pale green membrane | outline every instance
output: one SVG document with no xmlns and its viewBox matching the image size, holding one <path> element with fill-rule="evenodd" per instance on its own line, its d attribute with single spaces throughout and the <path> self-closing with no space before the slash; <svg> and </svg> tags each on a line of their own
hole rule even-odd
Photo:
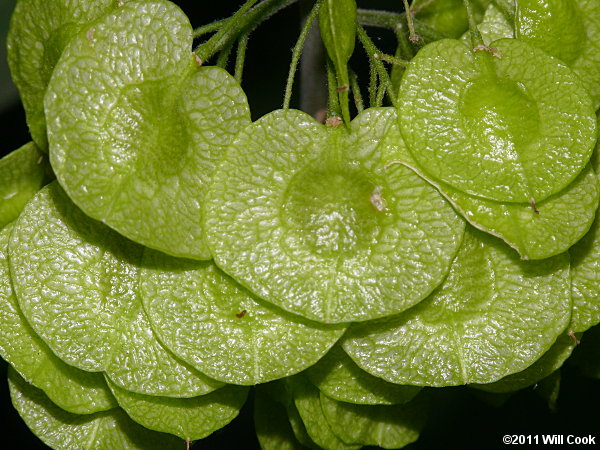
<svg viewBox="0 0 600 450">
<path fill-rule="evenodd" d="M 473 226 L 501 238 L 509 245 L 517 250 L 523 259 L 542 259 L 565 252 L 585 235 L 592 225 L 600 197 L 600 186 L 593 168 L 588 164 L 575 180 L 562 191 L 533 206 L 529 203 L 499 202 L 465 194 L 445 183 L 428 179 L 426 172 L 413 157 L 407 148 L 398 126 L 390 126 L 385 139 L 385 146 L 382 152 L 387 168 L 399 163 L 407 165 L 435 185 L 438 189 Z"/>
<path fill-rule="evenodd" d="M 349 444 L 371 445 L 389 449 L 401 448 L 417 440 L 426 420 L 427 403 L 419 397 L 409 403 L 401 405 L 359 405 L 336 401 L 321 393 L 320 397 L 321 409 L 331 429 L 340 439 Z"/>
<path fill-rule="evenodd" d="M 512 25 L 499 8 L 498 9 L 493 2 L 487 7 L 480 23 L 477 24 L 477 28 L 481 36 L 484 45 L 489 46 L 493 41 L 504 38 L 514 38 L 514 30 Z M 470 32 L 466 31 L 460 38 L 460 41 L 469 47 L 473 47 Z M 496 50 L 496 49 L 491 48 L 492 53 Z"/>
<path fill-rule="evenodd" d="M 562 60 L 580 77 L 585 87 L 590 91 L 596 110 L 600 105 L 600 6 L 596 0 L 519 0 L 515 27 L 518 38 L 538 46 L 549 54 Z"/>
<path fill-rule="evenodd" d="M 415 18 L 431 26 L 437 31 L 449 37 L 458 37 L 468 29 L 468 20 L 466 11 L 462 0 L 437 0 L 433 1 L 425 0 L 414 0 L 411 4 L 411 8 L 415 13 Z M 489 0 L 475 0 L 471 2 L 476 21 L 479 21 L 486 7 L 489 3 Z"/>
<path fill-rule="evenodd" d="M 295 405 L 310 437 L 319 447 L 327 449 L 337 449 L 342 450 L 359 449 L 362 445 L 351 444 L 347 444 L 334 433 L 325 416 L 321 407 L 320 396 L 319 390 L 314 386 L 310 382 L 302 373 L 289 378 L 286 380 L 290 387 Z"/>
<path fill-rule="evenodd" d="M 558 338 L 554 345 L 529 367 L 522 371 L 505 377 L 498 381 L 488 384 L 470 385 L 489 392 L 500 393 L 506 393 L 526 388 L 539 382 L 560 369 L 564 363 L 570 356 L 576 345 L 575 338 L 570 336 L 567 332 L 563 332 Z"/>
<path fill-rule="evenodd" d="M 413 386 L 403 386 L 387 382 L 368 373 L 358 367 L 339 345 L 336 345 L 318 362 L 307 370 L 306 374 L 312 383 L 323 393 L 335 400 L 350 403 L 370 405 L 386 405 L 406 403 L 419 393 L 420 388 Z"/>
<path fill-rule="evenodd" d="M 481 22 L 477 26 L 485 45 L 489 45 L 494 41 L 504 38 L 514 38 L 514 33 L 513 28 L 502 12 L 492 3 L 486 9 Z M 467 45 L 471 45 L 469 32 L 466 32 L 461 38 Z"/>
<path fill-rule="evenodd" d="M 192 52 L 192 28 L 186 15 L 173 3 L 163 0 L 128 3 L 83 29 L 70 42 L 56 67 L 45 98 L 51 162 L 59 181 L 70 197 L 87 215 L 106 224 L 133 241 L 175 256 L 210 260 L 210 254 L 203 239 L 202 204 L 210 175 L 225 149 L 237 132 L 251 121 L 245 94 L 235 80 L 223 70 L 215 67 L 198 67 Z"/>
<path fill-rule="evenodd" d="M 56 64 L 69 40 L 85 24 L 108 12 L 118 4 L 116 0 L 19 0 L 11 17 L 10 29 L 7 37 L 8 53 L 8 61 L 13 81 L 17 87 L 25 110 L 27 123 L 34 142 L 44 151 L 47 151 L 46 124 L 43 101 L 49 80 Z"/>
<path fill-rule="evenodd" d="M 7 247 L 12 225 L 9 225 L 0 231 L 0 322 L 2 326 L 0 337 L 0 355 L 20 373 L 27 381 L 43 391 L 52 401 L 63 409 L 76 414 L 87 414 L 110 409 L 117 406 L 116 402 L 105 383 L 102 374 L 83 371 L 68 365 L 54 355 L 50 349 L 34 332 L 21 313 L 11 285 L 7 252 Z"/>
<path fill-rule="evenodd" d="M 571 308 L 569 273 L 569 258 L 567 253 L 540 261 L 522 262 L 515 252 L 498 239 L 468 227 L 463 243 L 446 280 L 431 296 L 403 314 L 385 319 L 351 326 L 342 343 L 344 349 L 362 369 L 393 383 L 436 386 L 460 385 L 470 383 L 490 383 L 527 368 L 545 353 L 569 324 Z"/>
<path fill-rule="evenodd" d="M 550 411 L 557 412 L 558 408 L 558 400 L 560 392 L 562 376 L 561 375 L 561 370 L 557 370 L 538 382 L 535 387 L 535 391 L 541 398 L 545 400 Z"/>
<path fill-rule="evenodd" d="M 571 260 L 571 283 L 573 306 L 573 311 L 571 319 L 570 330 L 574 332 L 583 332 L 600 323 L 600 297 L 598 293 L 600 289 L 600 268 L 598 264 L 600 257 L 600 218 L 597 216 L 588 233 L 578 242 L 569 249 Z M 598 142 L 591 162 L 597 174 L 600 169 L 599 151 L 600 145 Z"/>
<path fill-rule="evenodd" d="M 573 332 L 582 332 L 600 323 L 600 269 L 599 265 L 600 257 L 600 218 L 596 218 L 590 231 L 577 243 L 569 251 L 571 258 L 571 280 L 573 304 L 573 311 L 570 328 Z"/>
<path fill-rule="evenodd" d="M 342 335 L 347 326 L 318 324 L 263 303 L 221 271 L 211 262 L 199 262 L 173 258 L 158 252 L 146 250 L 143 259 L 144 268 L 140 275 L 140 294 L 153 329 L 162 343 L 180 358 L 214 379 L 233 384 L 252 385 L 269 381 L 297 373 L 316 363 Z"/>
<path fill-rule="evenodd" d="M 0 228 L 16 219 L 29 199 L 42 187 L 44 180 L 47 164 L 47 160 L 32 141 L 0 159 Z"/>
<path fill-rule="evenodd" d="M 293 401 L 293 397 L 291 401 L 286 407 L 289 422 L 295 436 L 298 441 L 304 446 L 311 449 L 318 450 L 321 448 L 311 439 L 299 413 L 298 409 Z"/>
<path fill-rule="evenodd" d="M 514 39 L 500 39 L 489 44 L 495 51 L 473 51 L 458 40 L 440 40 L 423 47 L 407 68 L 401 84 L 399 118 L 402 134 L 412 155 L 430 178 L 437 182 L 443 182 L 464 193 L 493 200 L 526 203 L 531 201 L 538 203 L 568 186 L 582 170 L 590 157 L 596 137 L 596 129 L 593 105 L 580 79 L 564 64 L 530 44 Z"/>
<path fill-rule="evenodd" d="M 135 449 L 146 450 L 155 449 L 159 450 L 182 449 L 184 444 L 181 440 L 169 435 L 148 430 L 132 421 L 121 409 L 115 408 L 108 411 L 84 415 L 72 414 L 61 409 L 51 402 L 42 391 L 29 384 L 13 369 L 9 368 L 8 375 L 10 392 L 13 405 L 32 432 L 46 444 L 52 448 L 59 450 L 88 449 Z"/>
<path fill-rule="evenodd" d="M 295 436 L 287 416 L 287 412 L 284 405 L 271 398 L 268 387 L 264 385 L 259 385 L 255 389 L 253 416 L 256 434 L 262 450 L 301 450 L 307 448 L 300 443 Z"/>
<path fill-rule="evenodd" d="M 289 378 L 285 378 L 261 385 L 261 390 L 268 393 L 272 399 L 284 406 L 287 416 L 288 421 L 296 440 L 303 446 L 312 449 L 318 450 L 321 448 L 315 444 L 309 436 L 298 410 L 295 405 L 291 384 L 289 382 Z"/>
<path fill-rule="evenodd" d="M 158 342 L 152 332 L 137 292 L 137 284 L 142 248 L 122 237 L 105 226 L 88 218 L 72 203 L 57 183 L 52 183 L 41 191 L 30 201 L 17 221 L 9 245 L 9 258 L 13 287 L 22 312 L 34 330 L 57 356 L 69 364 L 88 371 L 106 371 L 112 381 L 124 388 L 140 393 L 181 397 L 188 397 L 210 392 L 222 385 L 179 361 Z"/>
<path fill-rule="evenodd" d="M 204 438 L 226 425 L 237 416 L 246 399 L 248 392 L 248 388 L 240 386 L 228 385 L 204 395 L 188 398 L 173 398 L 138 394 L 122 389 L 107 379 L 109 385 L 119 404 L 132 419 L 147 428 L 153 430 L 173 434 L 188 441 L 196 440 Z"/>
<path fill-rule="evenodd" d="M 218 266 L 259 297 L 284 309 L 312 320 L 329 323 L 366 320 L 403 311 L 429 294 L 444 278 L 462 237 L 464 223 L 436 191 L 407 168 L 399 166 L 386 170 L 381 163 L 380 147 L 382 139 L 394 119 L 390 109 L 369 109 L 352 121 L 349 134 L 344 127 L 332 129 L 315 122 L 310 116 L 296 110 L 281 110 L 270 113 L 248 127 L 237 136 L 215 173 L 205 202 L 206 236 Z"/>
</svg>

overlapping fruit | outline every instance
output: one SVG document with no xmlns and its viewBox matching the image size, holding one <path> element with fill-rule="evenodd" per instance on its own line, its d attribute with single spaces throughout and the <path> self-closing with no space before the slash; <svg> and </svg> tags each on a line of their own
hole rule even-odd
<svg viewBox="0 0 600 450">
<path fill-rule="evenodd" d="M 349 120 L 347 85 L 331 91 L 345 121 L 331 120 L 324 124 L 297 110 L 281 109 L 251 123 L 249 106 L 240 84 L 223 69 L 205 66 L 192 50 L 193 31 L 186 15 L 168 0 L 94 1 L 87 2 L 20 0 L 13 18 L 9 50 L 13 76 L 23 97 L 33 141 L 0 161 L 0 354 L 11 366 L 9 381 L 13 404 L 33 432 L 52 448 L 180 448 L 229 424 L 252 391 L 257 435 L 263 449 L 299 448 L 352 449 L 368 445 L 397 449 L 417 440 L 436 387 L 464 385 L 491 392 L 513 392 L 553 375 L 570 355 L 582 333 L 600 322 L 600 224 L 595 218 L 600 196 L 596 147 L 599 80 L 597 69 L 600 5 L 584 0 L 555 2 L 555 10 L 541 10 L 537 1 L 516 1 L 516 17 L 491 5 L 469 38 L 436 40 L 423 46 L 405 69 L 393 107 L 370 107 Z M 338 85 L 349 81 L 345 67 L 353 51 L 357 16 L 354 1 L 320 0 L 322 31 Z M 432 25 L 450 20 L 453 35 L 463 31 L 464 11 L 449 19 L 427 6 L 421 18 Z M 562 38 L 562 13 L 571 40 Z M 48 184 L 50 166 L 57 179 Z"/>
</svg>

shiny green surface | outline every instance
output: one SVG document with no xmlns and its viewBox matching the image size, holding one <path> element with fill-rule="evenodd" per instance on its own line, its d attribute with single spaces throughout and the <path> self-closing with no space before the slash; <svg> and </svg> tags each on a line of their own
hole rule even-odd
<svg viewBox="0 0 600 450">
<path fill-rule="evenodd" d="M 207 239 L 218 266 L 259 297 L 284 309 L 312 320 L 329 323 L 366 320 L 400 312 L 421 300 L 441 282 L 461 241 L 464 223 L 437 191 L 406 167 L 396 166 L 386 171 L 381 163 L 382 140 L 393 121 L 393 109 L 370 109 L 355 118 L 348 131 L 343 127 L 331 129 L 316 122 L 306 114 L 293 110 L 280 110 L 266 115 L 239 134 L 214 175 L 205 206 Z"/>
<path fill-rule="evenodd" d="M 144 267 L 140 275 L 140 291 L 145 310 L 152 326 L 161 342 L 180 358 L 212 378 L 229 383 L 245 385 L 255 385 L 297 373 L 315 364 L 343 334 L 347 326 L 319 324 L 288 313 L 259 300 L 221 271 L 211 262 L 196 262 L 174 258 L 146 249 L 142 263 Z"/>
<path fill-rule="evenodd" d="M 185 444 L 181 440 L 169 435 L 148 430 L 132 421 L 121 409 L 115 408 L 108 411 L 93 414 L 81 415 L 69 413 L 56 406 L 46 397 L 42 391 L 30 385 L 13 369 L 9 369 L 9 387 L 13 405 L 32 432 L 50 447 L 58 450 L 111 448 L 118 449 L 153 449 L 162 450 L 181 449 Z"/>
<path fill-rule="evenodd" d="M 584 168 L 591 155 L 596 137 L 596 122 L 592 102 L 578 76 L 562 63 L 530 44 L 515 39 L 501 39 L 490 44 L 494 51 L 472 50 L 457 40 L 440 40 L 423 47 L 407 68 L 400 87 L 399 121 L 402 134 L 412 155 L 431 179 L 448 184 L 464 193 L 497 201 L 528 203 L 538 203 L 568 186 Z"/>
<path fill-rule="evenodd" d="M 489 383 L 527 368 L 545 353 L 569 324 L 571 308 L 568 253 L 544 260 L 527 262 L 521 261 L 515 252 L 498 239 L 468 227 L 462 246 L 444 283 L 428 298 L 403 314 L 373 322 L 352 325 L 345 336 L 341 346 L 363 370 L 393 383 L 433 386 L 446 386 L 473 383 Z"/>
<path fill-rule="evenodd" d="M 209 392 L 222 385 L 179 361 L 158 342 L 152 332 L 137 291 L 137 281 L 142 248 L 122 237 L 100 223 L 87 218 L 68 198 L 56 182 L 40 191 L 28 205 L 16 223 L 9 247 L 10 268 L 13 285 L 21 310 L 35 331 L 62 360 L 84 370 L 105 371 L 116 384 L 133 391 L 148 394 L 187 397 Z"/>
<path fill-rule="evenodd" d="M 211 173 L 226 147 L 238 131 L 251 121 L 246 96 L 235 80 L 223 70 L 215 67 L 199 67 L 192 51 L 192 29 L 188 19 L 176 5 L 164 0 L 128 3 L 79 32 L 70 42 L 56 67 L 45 98 L 45 108 L 49 125 L 50 159 L 59 181 L 70 197 L 87 215 L 106 224 L 136 242 L 172 255 L 196 259 L 211 259 L 203 238 L 201 205 Z"/>
</svg>

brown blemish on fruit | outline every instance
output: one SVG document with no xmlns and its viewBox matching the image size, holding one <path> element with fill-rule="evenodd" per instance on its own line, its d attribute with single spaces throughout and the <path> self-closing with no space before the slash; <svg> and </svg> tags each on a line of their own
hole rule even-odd
<svg viewBox="0 0 600 450">
<path fill-rule="evenodd" d="M 576 345 L 578 345 L 580 344 L 580 340 L 578 339 L 573 331 L 569 331 L 568 335 L 572 338 Z"/>
<path fill-rule="evenodd" d="M 343 122 L 341 118 L 336 116 L 335 116 L 327 119 L 325 123 L 328 127 L 336 128 L 340 126 Z"/>
<path fill-rule="evenodd" d="M 535 214 L 539 214 L 539 210 L 537 209 L 536 204 L 534 199 L 531 199 L 529 202 L 534 211 Z"/>
<path fill-rule="evenodd" d="M 235 314 L 237 318 L 241 318 L 245 316 L 247 312 L 246 310 L 243 310 L 239 313 Z"/>
<path fill-rule="evenodd" d="M 501 55 L 498 53 L 496 48 L 493 48 L 486 45 L 481 45 L 481 44 L 476 46 L 473 50 L 476 51 L 484 51 L 499 59 L 501 59 Z"/>
</svg>

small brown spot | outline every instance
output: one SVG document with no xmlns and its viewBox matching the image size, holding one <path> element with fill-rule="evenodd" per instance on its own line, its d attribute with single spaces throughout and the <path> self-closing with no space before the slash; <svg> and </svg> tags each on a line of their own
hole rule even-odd
<svg viewBox="0 0 600 450">
<path fill-rule="evenodd" d="M 203 62 L 197 54 L 193 53 L 196 65 L 198 66 L 202 66 Z"/>
<path fill-rule="evenodd" d="M 535 214 L 539 214 L 539 211 L 536 206 L 534 198 L 533 200 L 532 198 L 529 202 L 534 211 Z"/>
<path fill-rule="evenodd" d="M 477 51 L 485 51 L 492 55 L 494 57 L 501 59 L 501 55 L 498 53 L 496 48 L 493 48 L 486 45 L 478 45 L 472 50 Z"/>
<path fill-rule="evenodd" d="M 572 338 L 576 345 L 578 345 L 580 344 L 580 340 L 578 339 L 573 331 L 569 331 L 568 335 Z"/>
<path fill-rule="evenodd" d="M 337 92 L 339 93 L 345 91 L 349 89 L 349 85 L 344 85 L 342 86 L 337 88 Z"/>
<path fill-rule="evenodd" d="M 118 1 L 117 4 L 118 7 L 120 7 L 124 6 L 124 2 L 122 1 Z"/>
<path fill-rule="evenodd" d="M 339 127 L 343 122 L 341 118 L 336 116 L 332 117 L 331 117 L 326 120 L 325 124 L 330 127 L 335 128 Z"/>
<path fill-rule="evenodd" d="M 235 314 L 237 318 L 241 318 L 245 316 L 247 312 L 246 310 L 243 310 L 239 313 Z"/>
<path fill-rule="evenodd" d="M 416 34 L 411 34 L 409 37 L 410 42 L 415 43 L 417 43 L 421 41 L 422 40 L 421 36 L 420 36 Z"/>
</svg>

